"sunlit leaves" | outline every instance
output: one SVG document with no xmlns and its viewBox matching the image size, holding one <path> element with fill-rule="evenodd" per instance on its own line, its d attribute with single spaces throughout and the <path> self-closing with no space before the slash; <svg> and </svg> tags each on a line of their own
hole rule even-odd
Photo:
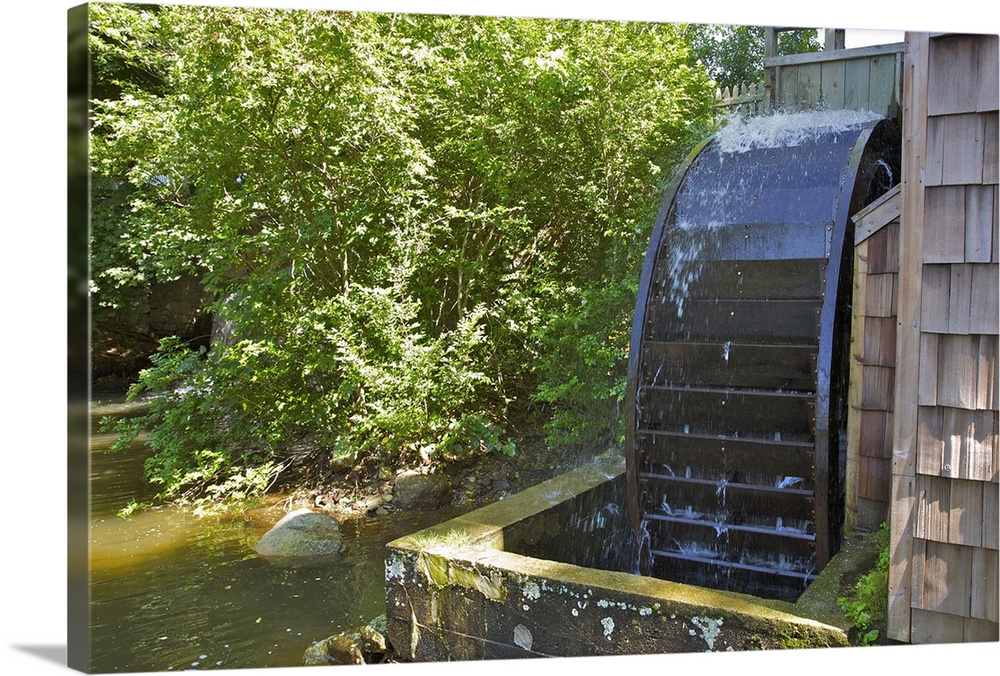
<svg viewBox="0 0 1000 676">
<path fill-rule="evenodd" d="M 156 88 L 135 77 L 93 103 L 92 167 L 105 192 L 94 208 L 95 298 L 113 307 L 136 287 L 186 272 L 197 275 L 216 300 L 211 310 L 237 327 L 232 341 L 216 343 L 205 359 L 172 345 L 143 379 L 144 388 L 183 388 L 157 409 L 159 458 L 150 468 L 168 484 L 255 485 L 232 477 L 243 464 L 262 468 L 254 477 L 271 476 L 292 444 L 304 442 L 364 461 L 401 462 L 479 452 L 512 451 L 501 430 L 535 400 L 582 418 L 612 415 L 621 391 L 634 284 L 666 174 L 709 127 L 712 83 L 693 63 L 681 31 L 670 25 L 180 6 L 125 7 L 95 13 L 94 40 L 102 42 L 101 73 L 130 73 L 119 65 L 137 63 L 156 72 Z M 126 33 L 143 36 L 137 43 L 118 39 Z"/>
</svg>

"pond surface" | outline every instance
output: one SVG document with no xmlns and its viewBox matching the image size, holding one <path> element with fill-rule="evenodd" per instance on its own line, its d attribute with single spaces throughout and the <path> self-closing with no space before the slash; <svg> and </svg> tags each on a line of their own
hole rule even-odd
<svg viewBox="0 0 1000 676">
<path fill-rule="evenodd" d="M 460 509 L 345 520 L 340 526 L 350 549 L 340 560 L 323 566 L 293 569 L 277 567 L 258 558 L 251 547 L 284 513 L 279 495 L 270 505 L 238 514 L 200 517 L 180 509 L 164 508 L 141 511 L 126 519 L 116 516 L 119 509 L 148 492 L 141 482 L 142 460 L 149 453 L 141 444 L 128 452 L 111 454 L 102 449 L 111 438 L 95 434 L 91 446 L 90 590 L 91 594 L 91 669 L 96 672 L 117 672 L 286 667 L 301 665 L 304 651 L 314 643 L 335 634 L 352 630 L 385 613 L 384 559 L 386 542 L 459 514 Z"/>
</svg>

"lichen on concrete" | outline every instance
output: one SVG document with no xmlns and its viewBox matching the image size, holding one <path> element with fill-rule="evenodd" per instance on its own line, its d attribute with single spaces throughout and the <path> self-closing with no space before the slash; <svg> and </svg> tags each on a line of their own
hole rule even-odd
<svg viewBox="0 0 1000 676">
<path fill-rule="evenodd" d="M 714 650 L 715 641 L 719 636 L 721 632 L 721 628 L 724 622 L 722 618 L 714 619 L 716 618 L 695 616 L 691 618 L 692 623 L 701 631 L 701 637 L 705 642 L 709 651 Z"/>
</svg>

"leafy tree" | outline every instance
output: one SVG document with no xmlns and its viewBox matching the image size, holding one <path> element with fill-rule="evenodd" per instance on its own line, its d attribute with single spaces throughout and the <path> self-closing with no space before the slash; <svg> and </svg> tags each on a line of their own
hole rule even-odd
<svg viewBox="0 0 1000 676">
<path fill-rule="evenodd" d="M 96 201 L 94 299 L 114 303 L 116 289 L 195 270 L 215 300 L 212 311 L 235 327 L 233 337 L 202 353 L 168 339 L 131 392 L 155 391 L 150 415 L 126 428 L 152 424 L 150 474 L 169 498 L 240 496 L 264 489 L 289 464 L 306 463 L 319 473 L 341 464 L 443 462 L 486 452 L 514 452 L 505 430 L 533 400 L 553 406 L 553 437 L 570 439 L 616 428 L 638 272 L 666 172 L 709 127 L 712 83 L 692 62 L 681 31 L 672 25 L 471 17 L 165 6 L 149 15 L 134 7 L 96 12 L 91 35 L 111 77 L 129 63 L 157 77 L 115 79 L 107 97 L 93 101 L 92 163 L 96 180 L 114 187 L 116 198 Z"/>
<path fill-rule="evenodd" d="M 702 63 L 710 76 L 720 88 L 754 84 L 762 81 L 765 40 L 765 27 L 759 26 L 712 24 L 696 25 L 687 26 L 692 52 Z M 778 32 L 778 54 L 792 54 L 818 51 L 820 46 L 815 29 L 803 29 Z"/>
</svg>

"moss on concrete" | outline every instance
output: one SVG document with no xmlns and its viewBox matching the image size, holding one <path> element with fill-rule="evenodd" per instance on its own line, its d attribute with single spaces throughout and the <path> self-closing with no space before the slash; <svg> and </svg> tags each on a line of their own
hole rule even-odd
<svg viewBox="0 0 1000 676">
<path fill-rule="evenodd" d="M 386 571 L 392 603 L 409 607 L 390 608 L 390 636 L 394 630 L 416 660 L 440 660 L 462 655 L 467 659 L 495 656 L 634 654 L 725 650 L 792 649 L 848 645 L 847 636 L 834 596 L 844 575 L 865 558 L 849 546 L 845 573 L 834 565 L 814 591 L 797 604 L 759 599 L 748 595 L 714 590 L 620 572 L 590 568 L 504 551 L 504 531 L 514 524 L 545 513 L 621 475 L 621 463 L 605 462 L 581 468 L 487 507 L 389 544 L 390 556 Z"/>
</svg>

